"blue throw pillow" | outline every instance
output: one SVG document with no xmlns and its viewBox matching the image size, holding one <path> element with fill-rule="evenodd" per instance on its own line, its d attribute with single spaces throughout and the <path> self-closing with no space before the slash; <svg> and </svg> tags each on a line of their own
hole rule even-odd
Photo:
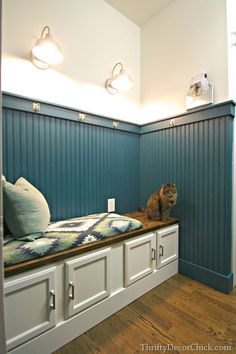
<svg viewBox="0 0 236 354">
<path fill-rule="evenodd" d="M 21 238 L 30 235 L 34 235 L 38 237 L 43 234 L 46 230 L 50 221 L 50 213 L 48 205 L 43 195 L 32 185 L 25 179 L 21 176 L 14 185 L 6 181 L 3 181 L 3 200 L 4 218 L 8 227 L 15 238 Z"/>
</svg>

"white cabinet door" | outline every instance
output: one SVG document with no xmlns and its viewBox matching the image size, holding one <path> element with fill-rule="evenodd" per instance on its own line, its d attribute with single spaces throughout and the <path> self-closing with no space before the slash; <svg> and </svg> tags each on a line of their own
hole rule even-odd
<svg viewBox="0 0 236 354">
<path fill-rule="evenodd" d="M 79 257 L 73 260 L 66 262 L 66 287 L 67 309 L 67 317 L 72 316 L 89 307 L 110 295 L 110 258 L 111 248 L 107 248 L 100 251 L 89 253 L 88 255 Z"/>
<path fill-rule="evenodd" d="M 55 308 L 56 304 L 55 300 L 55 274 L 56 268 L 54 267 L 47 270 L 38 272 L 28 276 L 22 276 L 22 277 L 12 281 L 7 279 L 4 286 L 5 292 L 5 303 L 6 325 L 7 349 L 8 351 L 17 346 L 29 340 L 54 326 L 55 324 Z"/>
<path fill-rule="evenodd" d="M 125 251 L 125 286 L 130 285 L 140 279 L 153 272 L 154 267 L 155 253 L 155 234 L 151 233 L 146 235 L 124 243 Z"/>
<path fill-rule="evenodd" d="M 160 268 L 173 261 L 178 258 L 178 225 L 175 225 L 161 229 L 157 232 L 157 241 L 159 257 L 157 257 L 157 268 Z"/>
</svg>

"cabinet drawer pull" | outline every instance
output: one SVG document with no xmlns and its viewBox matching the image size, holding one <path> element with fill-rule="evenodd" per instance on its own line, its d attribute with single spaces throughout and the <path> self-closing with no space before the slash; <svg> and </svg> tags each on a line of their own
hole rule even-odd
<svg viewBox="0 0 236 354">
<path fill-rule="evenodd" d="M 154 248 L 152 248 L 152 258 L 150 259 L 155 260 L 156 258 L 156 252 Z"/>
<path fill-rule="evenodd" d="M 159 256 L 164 256 L 164 248 L 161 244 L 159 247 L 160 253 L 159 251 Z"/>
<path fill-rule="evenodd" d="M 55 310 L 56 306 L 56 298 L 55 291 L 53 290 L 50 291 L 50 296 L 52 296 L 52 303 L 50 305 L 50 309 L 51 309 Z"/>
<path fill-rule="evenodd" d="M 74 287 L 75 289 L 74 284 L 73 282 L 69 282 L 69 287 L 71 287 L 71 294 L 69 294 L 69 298 L 73 300 L 74 300 L 75 296 L 74 298 L 75 293 L 74 295 Z"/>
</svg>

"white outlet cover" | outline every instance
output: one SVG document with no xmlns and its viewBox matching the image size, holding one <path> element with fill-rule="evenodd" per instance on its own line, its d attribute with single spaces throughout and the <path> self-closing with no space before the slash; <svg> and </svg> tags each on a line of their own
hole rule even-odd
<svg viewBox="0 0 236 354">
<path fill-rule="evenodd" d="M 110 212 L 114 212 L 115 210 L 115 198 L 110 198 L 112 199 L 108 199 L 107 207 L 107 211 Z"/>
</svg>

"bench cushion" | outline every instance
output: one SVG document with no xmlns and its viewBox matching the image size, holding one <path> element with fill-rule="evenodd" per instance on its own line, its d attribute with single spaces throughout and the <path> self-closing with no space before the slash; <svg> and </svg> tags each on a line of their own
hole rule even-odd
<svg viewBox="0 0 236 354">
<path fill-rule="evenodd" d="M 35 239 L 28 239 L 28 242 L 14 239 L 10 236 L 5 237 L 3 252 L 5 266 L 11 265 L 36 258 L 51 254 L 88 243 L 100 240 L 137 229 L 143 226 L 141 222 L 132 218 L 112 213 L 101 213 L 67 220 L 50 223 L 47 230 L 42 238 Z"/>
</svg>

